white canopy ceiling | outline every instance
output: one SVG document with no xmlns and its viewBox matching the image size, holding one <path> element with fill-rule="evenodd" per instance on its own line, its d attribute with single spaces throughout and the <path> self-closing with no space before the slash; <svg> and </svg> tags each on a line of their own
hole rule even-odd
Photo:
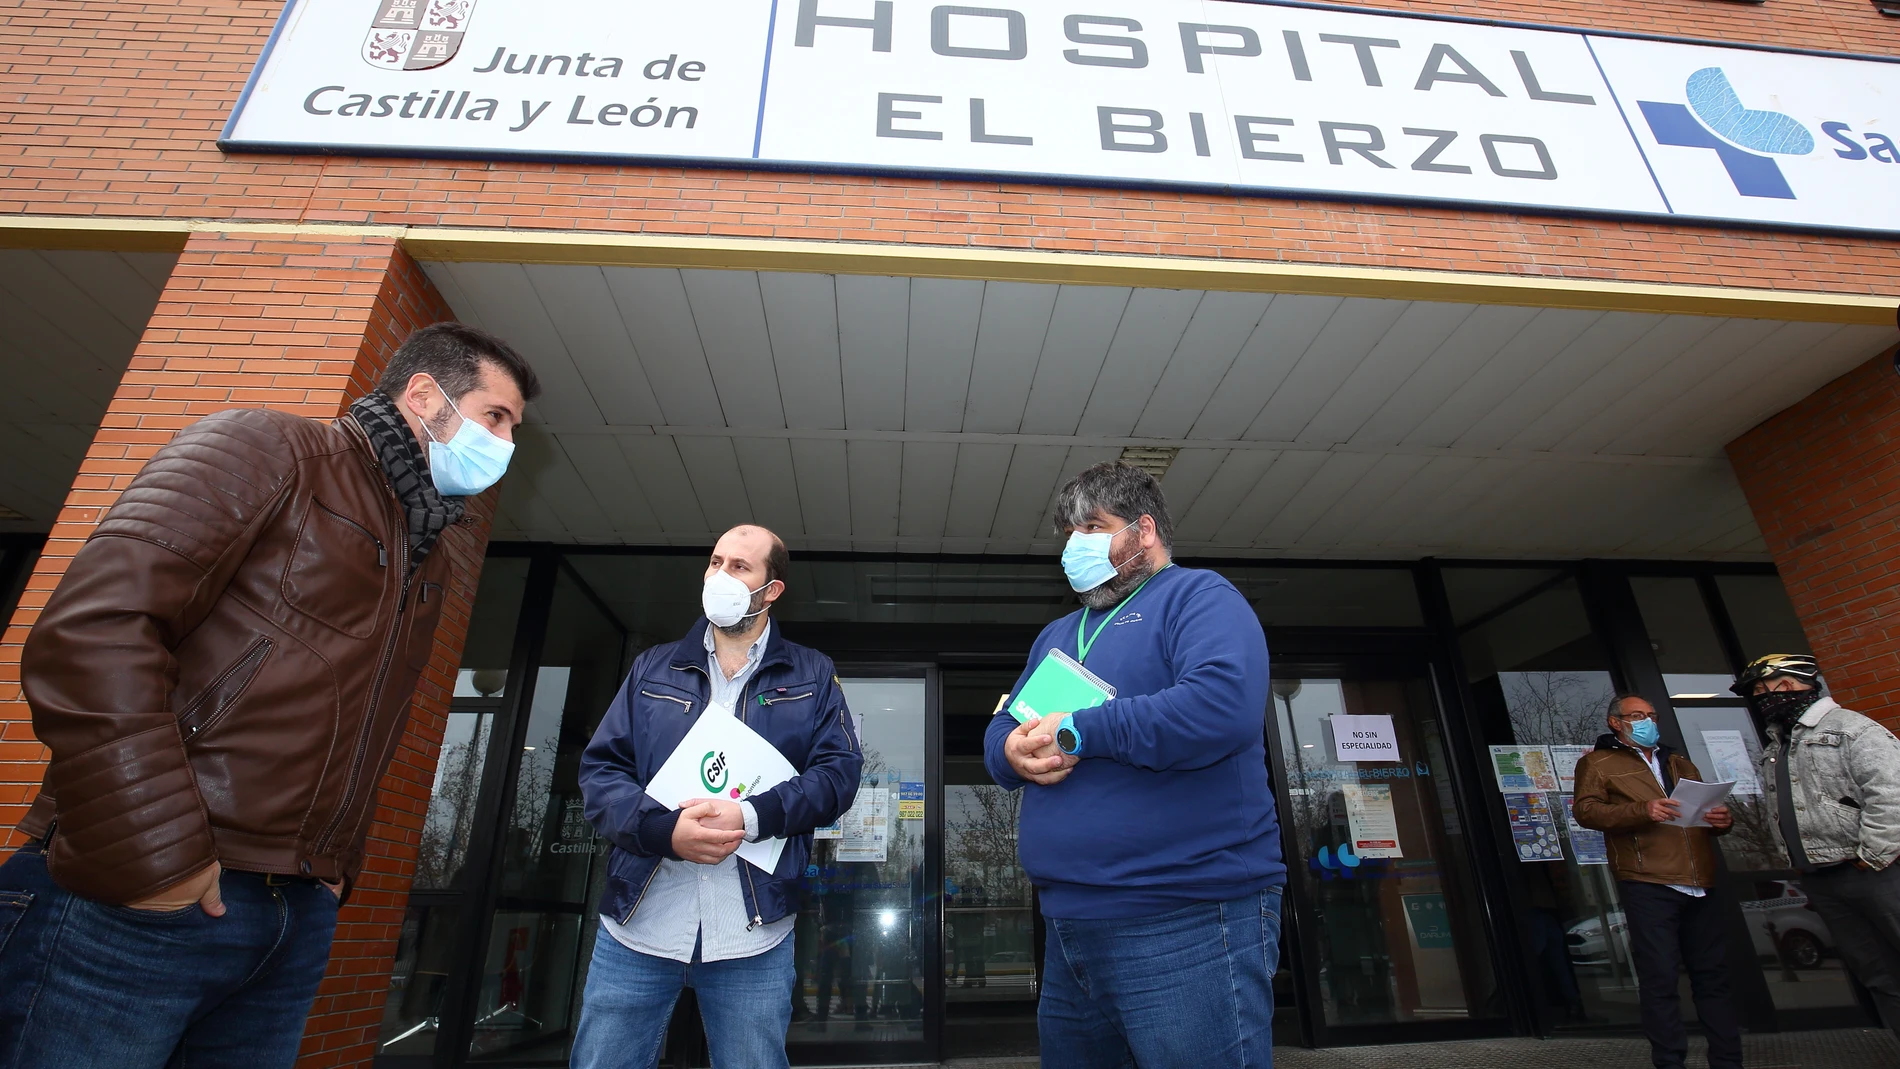
<svg viewBox="0 0 1900 1069">
<path fill-rule="evenodd" d="M 1184 553 L 1408 558 L 1419 555 L 1757 557 L 1764 548 L 1722 450 L 1736 435 L 1892 344 L 1892 328 L 1377 299 L 774 272 L 459 262 L 424 265 L 460 316 L 508 338 L 533 360 L 547 388 L 522 435 L 495 538 L 702 546 L 735 522 L 764 522 L 802 548 L 928 552 L 1022 552 L 1056 544 L 1046 520 L 1052 493 L 1070 474 L 1137 444 L 1181 449 L 1164 480 Z"/>
</svg>

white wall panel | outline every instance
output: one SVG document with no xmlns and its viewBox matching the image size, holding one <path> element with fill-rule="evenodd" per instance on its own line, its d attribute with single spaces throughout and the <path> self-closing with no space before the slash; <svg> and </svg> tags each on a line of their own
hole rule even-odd
<svg viewBox="0 0 1900 1069">
<path fill-rule="evenodd" d="M 1159 379 L 1172 360 L 1185 330 L 1204 296 L 1203 291 L 1155 290 L 1137 290 L 1131 297 L 1089 396 L 1078 426 L 1080 435 L 1130 436 Z"/>
<path fill-rule="evenodd" d="M 668 537 L 701 534 L 711 531 L 712 526 L 700 505 L 699 497 L 681 456 L 676 438 L 648 435 L 620 435 L 615 438 L 632 474 L 653 509 L 663 531 Z"/>
<path fill-rule="evenodd" d="M 1281 383 L 1244 436 L 1253 440 L 1295 441 L 1312 418 L 1406 310 L 1407 302 L 1349 299 L 1341 305 Z"/>
<path fill-rule="evenodd" d="M 794 440 L 790 442 L 797 490 L 807 536 L 848 538 L 852 532 L 851 483 L 847 459 L 847 443 L 841 440 Z"/>
<path fill-rule="evenodd" d="M 1228 374 L 1274 298 L 1267 294 L 1207 293 L 1202 299 L 1137 420 L 1133 435 L 1146 438 L 1176 438 L 1186 436 L 1200 417 L 1222 381 Z"/>
<path fill-rule="evenodd" d="M 1060 290 L 1025 408 L 1021 431 L 1034 434 L 1074 434 L 1132 292 L 1122 287 L 1064 286 Z"/>
<path fill-rule="evenodd" d="M 638 539 L 654 539 L 662 533 L 659 521 L 613 436 L 599 434 L 572 434 L 559 437 L 558 442 L 580 483 L 585 486 L 606 522 L 606 529 L 596 532 L 601 536 L 615 535 Z M 538 480 L 551 492 L 559 494 L 559 480 Z"/>
<path fill-rule="evenodd" d="M 1393 324 L 1296 435 L 1299 440 L 1328 443 L 1352 441 L 1368 420 L 1402 385 L 1476 310 L 1471 305 L 1416 301 L 1408 306 Z"/>
<path fill-rule="evenodd" d="M 706 358 L 728 427 L 775 428 L 786 426 L 757 273 L 688 269 L 681 274 Z"/>
<path fill-rule="evenodd" d="M 910 279 L 839 275 L 836 282 L 846 426 L 854 430 L 903 430 Z"/>
<path fill-rule="evenodd" d="M 951 488 L 957 463 L 957 446 L 953 444 L 929 442 L 908 442 L 903 444 L 899 510 L 898 536 L 909 539 L 930 539 L 943 537 L 949 507 Z"/>
<path fill-rule="evenodd" d="M 1006 444 L 970 444 L 958 445 L 955 472 L 944 529 L 945 536 L 955 538 L 986 538 L 993 529 L 1010 467 L 1014 447 Z"/>
<path fill-rule="evenodd" d="M 1019 430 L 1060 287 L 1021 283 L 991 282 L 986 284 L 964 419 L 963 430 L 981 433 L 1013 433 Z"/>
<path fill-rule="evenodd" d="M 726 421 L 705 357 L 699 333 L 680 272 L 658 268 L 608 268 L 604 271 L 615 309 L 621 319 L 667 424 L 678 426 L 716 426 Z"/>
<path fill-rule="evenodd" d="M 532 407 L 546 421 L 568 425 L 604 425 L 605 421 L 587 385 L 550 318 L 549 310 L 538 298 L 523 266 L 514 264 L 461 263 L 451 269 L 468 300 L 482 309 L 482 326 L 506 340 L 533 364 L 544 391 Z"/>
<path fill-rule="evenodd" d="M 843 429 L 845 425 L 835 286 L 831 275 L 763 271 L 756 275 L 764 305 L 777 381 L 787 427 L 807 429 Z"/>
<path fill-rule="evenodd" d="M 732 438 L 682 435 L 676 441 L 680 456 L 708 525 L 706 531 L 722 532 L 734 526 L 752 521 L 755 510 L 749 499 Z"/>
<path fill-rule="evenodd" d="M 904 429 L 918 431 L 961 431 L 969 389 L 985 284 L 966 280 L 920 279 L 912 281 L 905 386 Z"/>
<path fill-rule="evenodd" d="M 767 527 L 787 539 L 800 537 L 806 533 L 790 441 L 780 438 L 742 438 L 732 439 L 751 510 L 751 521 Z"/>
<path fill-rule="evenodd" d="M 1315 339 L 1345 303 L 1341 298 L 1303 295 L 1277 295 L 1191 429 L 1191 438 L 1237 440 L 1247 431 Z"/>
<path fill-rule="evenodd" d="M 602 269 L 590 266 L 534 265 L 526 269 L 527 276 L 599 412 L 610 425 L 664 424 L 665 420 L 622 319 L 618 315 Z"/>
<path fill-rule="evenodd" d="M 1505 402 L 1512 392 L 1557 353 L 1592 326 L 1603 314 L 1598 312 L 1566 309 L 1544 309 L 1514 334 L 1481 367 L 1469 373 L 1401 439 L 1403 445 L 1448 447 L 1465 435 L 1476 422 Z"/>
</svg>

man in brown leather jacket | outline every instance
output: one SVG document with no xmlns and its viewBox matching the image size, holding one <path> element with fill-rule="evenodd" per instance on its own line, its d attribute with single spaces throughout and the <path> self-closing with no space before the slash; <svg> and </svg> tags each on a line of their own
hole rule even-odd
<svg viewBox="0 0 1900 1069">
<path fill-rule="evenodd" d="M 261 409 L 222 411 L 183 429 L 144 466 L 73 560 L 26 641 L 20 669 L 37 736 L 52 752 L 41 792 L 20 829 L 34 840 L 0 867 L 0 1069 L 211 1067 L 274 1069 L 291 1065 L 328 956 L 339 903 L 360 869 L 378 783 L 400 739 L 417 679 L 430 660 L 450 567 L 437 542 L 462 516 L 465 499 L 501 477 L 526 403 L 539 391 L 533 370 L 501 340 L 456 323 L 417 330 L 396 352 L 379 386 L 331 424 Z"/>
<path fill-rule="evenodd" d="M 1656 1069 L 1682 1069 L 1687 1055 L 1687 1034 L 1681 1015 L 1677 969 L 1687 967 L 1700 1023 L 1709 1039 L 1709 1069 L 1741 1069 L 1740 1019 L 1730 993 L 1729 970 L 1720 904 L 1708 896 L 1717 874 L 1713 836 L 1728 832 L 1733 815 L 1720 805 L 1707 813 L 1708 829 L 1666 823 L 1680 816 L 1680 804 L 1668 797 L 1679 780 L 1703 778 L 1690 759 L 1659 742 L 1654 706 L 1639 696 L 1621 693 L 1610 701 L 1607 732 L 1577 765 L 1573 812 L 1579 825 L 1606 833 L 1610 862 L 1617 881 L 1639 988 L 1640 1014 Z"/>
</svg>

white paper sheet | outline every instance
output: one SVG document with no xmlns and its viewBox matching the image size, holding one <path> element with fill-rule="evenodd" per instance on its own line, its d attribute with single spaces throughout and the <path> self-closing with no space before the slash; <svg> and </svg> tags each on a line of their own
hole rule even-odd
<svg viewBox="0 0 1900 1069">
<path fill-rule="evenodd" d="M 674 810 L 685 800 L 713 797 L 740 802 L 796 776 L 798 771 L 764 738 L 733 715 L 731 706 L 709 706 L 645 787 L 649 796 Z M 739 844 L 735 854 L 767 872 L 773 872 L 786 842 L 781 838 Z"/>
<path fill-rule="evenodd" d="M 1709 827 L 1705 817 L 1709 810 L 1721 804 L 1735 785 L 1733 781 L 1714 783 L 1709 783 L 1688 779 L 1677 780 L 1676 786 L 1670 797 L 1680 803 L 1679 817 L 1665 822 L 1673 825 L 1685 827 Z"/>
<path fill-rule="evenodd" d="M 1734 780 L 1736 795 L 1759 795 L 1763 793 L 1753 760 L 1741 730 L 1703 730 L 1701 736 L 1712 766 L 1708 771 L 1722 779 Z"/>
<path fill-rule="evenodd" d="M 1591 745 L 1552 745 L 1548 747 L 1551 756 L 1561 792 L 1568 794 L 1575 792 L 1575 768 L 1582 758 L 1595 748 Z"/>
</svg>

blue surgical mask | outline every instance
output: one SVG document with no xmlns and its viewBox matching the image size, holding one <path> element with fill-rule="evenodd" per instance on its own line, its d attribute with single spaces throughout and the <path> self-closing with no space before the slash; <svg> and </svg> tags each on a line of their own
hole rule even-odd
<svg viewBox="0 0 1900 1069">
<path fill-rule="evenodd" d="M 450 497 L 462 497 L 481 493 L 496 483 L 505 472 L 515 447 L 477 422 L 462 415 L 444 390 L 443 397 L 462 420 L 461 426 L 448 442 L 437 441 L 424 420 L 423 425 L 430 438 L 428 458 L 432 482 L 440 494 Z"/>
<path fill-rule="evenodd" d="M 1631 739 L 1636 745 L 1648 748 L 1656 746 L 1659 741 L 1659 731 L 1656 721 L 1652 718 L 1631 723 L 1629 731 Z"/>
<path fill-rule="evenodd" d="M 1120 530 L 1110 533 L 1091 533 L 1073 532 L 1069 537 L 1062 556 L 1063 569 L 1073 589 L 1078 592 L 1084 592 L 1100 586 L 1114 578 L 1121 566 L 1111 561 L 1111 545 L 1114 537 L 1135 524 L 1131 523 Z"/>
</svg>

